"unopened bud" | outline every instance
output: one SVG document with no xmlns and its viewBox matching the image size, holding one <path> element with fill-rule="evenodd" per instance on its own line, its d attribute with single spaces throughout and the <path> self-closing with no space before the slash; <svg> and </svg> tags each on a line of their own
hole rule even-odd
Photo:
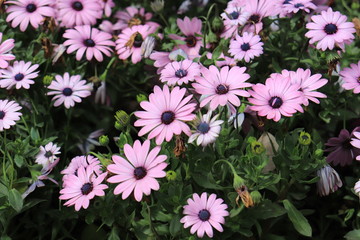
<svg viewBox="0 0 360 240">
<path fill-rule="evenodd" d="M 46 76 L 45 75 L 43 79 L 43 83 L 45 86 L 49 86 L 51 83 L 53 79 L 53 76 L 47 75 Z"/>
<path fill-rule="evenodd" d="M 128 114 L 124 111 L 123 110 L 119 110 L 118 112 L 117 110 L 115 117 L 116 121 L 115 126 L 118 130 L 120 130 L 127 126 L 129 122 L 130 118 Z M 117 123 L 119 124 L 116 124 Z"/>
<path fill-rule="evenodd" d="M 154 12 L 158 13 L 162 11 L 164 7 L 164 0 L 156 0 L 150 3 L 151 8 Z"/>
<path fill-rule="evenodd" d="M 140 103 L 143 101 L 147 101 L 148 100 L 146 95 L 142 94 L 137 94 L 136 97 L 137 102 Z"/>
<path fill-rule="evenodd" d="M 212 22 L 212 29 L 216 32 L 218 32 L 222 30 L 224 25 L 222 19 L 219 17 L 215 17 Z"/>
<path fill-rule="evenodd" d="M 259 142 L 258 141 L 255 141 L 251 142 L 251 149 L 253 153 L 258 154 L 262 154 L 265 150 L 264 146 Z"/>
<path fill-rule="evenodd" d="M 108 136 L 104 135 L 103 135 L 99 137 L 99 141 L 100 145 L 105 146 L 107 146 L 109 144 L 109 140 Z"/>
<path fill-rule="evenodd" d="M 166 178 L 168 181 L 172 181 L 176 180 L 177 175 L 175 171 L 170 170 L 166 172 Z"/>
<path fill-rule="evenodd" d="M 250 194 L 255 205 L 260 203 L 262 199 L 262 196 L 259 191 L 252 191 Z"/>
<path fill-rule="evenodd" d="M 316 149 L 315 152 L 315 156 L 318 157 L 322 157 L 323 156 L 323 152 L 325 152 L 321 149 Z"/>
<path fill-rule="evenodd" d="M 309 133 L 305 132 L 301 132 L 299 137 L 298 139 L 299 143 L 303 145 L 307 145 L 311 144 L 311 135 Z"/>
</svg>

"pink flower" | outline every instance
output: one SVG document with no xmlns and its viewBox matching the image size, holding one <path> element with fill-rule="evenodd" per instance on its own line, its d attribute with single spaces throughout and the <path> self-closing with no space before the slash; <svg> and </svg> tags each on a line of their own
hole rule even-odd
<svg viewBox="0 0 360 240">
<path fill-rule="evenodd" d="M 229 52 L 236 60 L 240 60 L 244 59 L 246 63 L 247 62 L 248 62 L 256 56 L 256 57 L 260 56 L 263 52 L 263 44 L 259 35 L 254 35 L 251 33 L 244 32 L 242 36 L 237 35 L 235 40 L 234 38 L 230 41 Z"/>
<path fill-rule="evenodd" d="M 145 13 L 145 9 L 143 8 L 138 8 L 130 6 L 125 9 L 125 11 L 118 11 L 115 15 L 116 18 L 118 18 L 118 22 L 115 24 L 118 25 L 120 30 L 122 30 L 126 28 L 138 25 L 146 25 L 151 26 L 154 28 L 158 28 L 160 25 L 157 23 L 150 21 L 149 21 L 152 17 L 152 13 Z"/>
<path fill-rule="evenodd" d="M 90 96 L 92 88 L 92 84 L 86 84 L 86 80 L 81 80 L 81 75 L 70 76 L 68 72 L 66 72 L 63 77 L 60 75 L 56 75 L 55 78 L 47 88 L 54 91 L 47 92 L 47 95 L 55 95 L 52 100 L 55 100 L 54 105 L 55 107 L 59 106 L 64 103 L 66 109 L 74 106 L 76 102 L 80 103 L 82 98 Z"/>
<path fill-rule="evenodd" d="M 164 140 L 168 141 L 172 140 L 173 134 L 179 135 L 183 132 L 189 136 L 191 133 L 189 126 L 183 122 L 192 120 L 196 117 L 192 113 L 195 109 L 196 103 L 188 103 L 192 99 L 192 95 L 185 97 L 186 89 L 184 88 L 175 87 L 172 91 L 169 91 L 169 87 L 165 85 L 162 90 L 159 86 L 154 86 L 154 92 L 149 95 L 149 101 L 144 101 L 139 104 L 146 111 L 138 111 L 134 113 L 139 119 L 133 124 L 138 127 L 140 126 L 144 127 L 139 131 L 139 136 L 142 136 L 149 132 L 148 139 L 156 138 L 156 144 L 160 145 Z"/>
<path fill-rule="evenodd" d="M 137 25 L 130 28 L 124 29 L 121 34 L 120 33 L 116 42 L 116 49 L 118 56 L 119 54 L 119 58 L 124 60 L 131 56 L 132 63 L 137 63 L 141 61 L 142 57 L 141 46 L 146 37 L 151 34 L 155 32 L 156 27 L 152 27 L 147 25 Z"/>
<path fill-rule="evenodd" d="M 185 59 L 188 59 L 188 57 L 186 53 L 181 49 L 178 49 L 171 52 L 162 52 L 154 51 L 149 57 L 150 59 L 155 61 L 154 64 L 154 66 L 158 68 L 157 73 L 160 74 L 161 72 L 167 64 L 173 61 L 177 61 L 178 56 L 180 56 Z"/>
<path fill-rule="evenodd" d="M 14 122 L 20 120 L 20 115 L 21 117 L 22 113 L 18 112 L 22 107 L 17 103 L 13 101 L 5 100 L 0 100 L 0 131 L 3 131 L 4 129 L 8 129 L 17 123 Z"/>
<path fill-rule="evenodd" d="M 351 138 L 351 142 L 350 142 L 353 147 L 360 149 L 360 132 L 355 132 L 355 131 L 351 134 L 353 134 L 354 138 Z M 356 160 L 360 161 L 360 155 L 357 155 L 356 158 Z"/>
<path fill-rule="evenodd" d="M 96 20 L 102 18 L 102 8 L 101 4 L 99 0 L 57 0 L 58 14 L 58 18 L 61 22 L 61 25 L 70 28 L 75 26 L 88 25 L 92 25 L 96 23 Z"/>
<path fill-rule="evenodd" d="M 14 41 L 14 39 L 8 39 L 2 42 L 3 33 L 0 32 L 0 68 L 6 68 L 10 65 L 9 64 L 8 62 L 15 59 L 15 57 L 14 55 L 9 53 L 14 47 L 15 46 Z"/>
<path fill-rule="evenodd" d="M 161 72 L 160 80 L 163 82 L 166 82 L 168 86 L 175 85 L 182 85 L 183 83 L 188 84 L 189 81 L 194 81 L 196 76 L 200 76 L 200 65 L 190 60 L 185 60 L 178 62 L 174 62 L 168 63 L 165 67 Z"/>
<path fill-rule="evenodd" d="M 333 12 L 332 8 L 328 8 L 327 12 L 322 10 L 321 15 L 317 15 L 310 17 L 313 22 L 307 23 L 306 28 L 310 30 L 304 35 L 310 39 L 310 44 L 317 43 L 316 48 L 324 51 L 327 49 L 331 50 L 337 45 L 343 49 L 344 44 L 349 44 L 355 38 L 353 33 L 357 32 L 356 31 L 352 22 L 346 22 L 347 18 L 346 16 L 337 11 Z"/>
<path fill-rule="evenodd" d="M 185 36 L 186 37 L 179 36 L 174 34 L 170 34 L 169 37 L 172 39 L 177 40 L 181 40 L 185 42 L 185 44 L 183 44 L 179 45 L 180 50 L 181 49 L 192 59 L 198 56 L 199 56 L 199 51 L 202 46 L 203 46 L 202 39 L 202 38 L 195 35 L 202 35 L 201 28 L 202 30 L 202 21 L 196 17 L 191 19 L 191 21 L 187 16 L 183 19 L 185 20 L 177 19 L 177 24 L 181 31 Z"/>
<path fill-rule="evenodd" d="M 108 189 L 108 186 L 102 183 L 107 174 L 108 173 L 102 173 L 101 175 L 97 176 L 93 168 L 89 166 L 85 168 L 82 165 L 78 170 L 76 175 L 68 175 L 66 187 L 61 190 L 59 199 L 68 201 L 63 204 L 66 206 L 70 206 L 75 205 L 75 210 L 78 211 L 82 208 L 81 207 L 85 209 L 88 208 L 91 199 L 92 199 L 96 196 L 104 196 L 105 194 L 104 189 Z"/>
<path fill-rule="evenodd" d="M 280 74 L 273 74 L 266 80 L 265 85 L 259 83 L 252 86 L 253 90 L 249 90 L 249 92 L 253 98 L 249 98 L 249 102 L 253 104 L 250 109 L 257 112 L 259 116 L 265 116 L 269 119 L 273 119 L 276 122 L 280 120 L 282 115 L 290 117 L 297 111 L 303 112 L 301 105 L 304 101 L 303 97 L 303 93 L 299 91 L 299 84 L 291 84 L 290 78 L 284 76 Z"/>
<path fill-rule="evenodd" d="M 220 14 L 223 20 L 224 28 L 222 35 L 221 33 L 221 37 L 223 37 L 227 39 L 232 37 L 237 34 L 238 28 L 246 23 L 250 15 L 250 13 L 245 11 L 243 7 L 237 7 L 233 6 L 235 7 L 228 7 L 226 8 L 224 13 Z"/>
<path fill-rule="evenodd" d="M 342 78 L 343 78 L 343 82 L 342 87 L 347 90 L 353 90 L 353 93 L 357 94 L 360 93 L 360 61 L 356 64 L 354 63 L 350 64 L 350 68 L 346 68 L 344 69 L 339 73 Z"/>
<path fill-rule="evenodd" d="M 115 2 L 114 4 L 113 0 L 104 0 L 100 1 L 100 3 L 102 7 L 104 10 L 104 12 L 105 16 L 110 17 L 112 12 L 112 8 L 115 7 Z"/>
<path fill-rule="evenodd" d="M 249 13 L 248 23 L 246 25 L 243 31 L 250 33 L 260 34 L 259 33 L 263 27 L 262 19 L 269 16 L 274 16 L 278 14 L 279 10 L 276 6 L 277 2 L 278 1 L 272 0 L 245 0 L 241 2 L 243 2 L 244 10 Z"/>
<path fill-rule="evenodd" d="M 27 28 L 30 23 L 36 30 L 39 26 L 40 23 L 41 25 L 45 17 L 55 17 L 55 12 L 53 6 L 55 4 L 54 0 L 11 0 L 5 2 L 8 4 L 13 4 L 6 9 L 6 11 L 9 15 L 7 16 L 6 21 L 8 22 L 12 21 L 11 26 L 14 28 L 20 25 L 20 29 L 23 33 Z"/>
<path fill-rule="evenodd" d="M 213 237 L 213 227 L 220 232 L 223 232 L 223 229 L 221 225 L 225 223 L 224 217 L 229 215 L 229 212 L 225 209 L 227 209 L 227 205 L 223 203 L 223 199 L 217 198 L 216 194 L 211 194 L 208 199 L 206 191 L 200 195 L 202 196 L 200 198 L 195 192 L 192 197 L 186 201 L 188 204 L 184 206 L 183 214 L 186 215 L 179 221 L 184 224 L 184 229 L 192 226 L 190 230 L 191 234 L 197 232 L 197 236 L 201 239 L 205 233 L 211 238 Z"/>
<path fill-rule="evenodd" d="M 39 71 L 34 71 L 40 66 L 37 64 L 31 65 L 31 62 L 15 61 L 13 65 L 14 66 L 10 66 L 6 69 L 2 70 L 2 74 L 0 76 L 0 87 L 10 89 L 14 86 L 18 89 L 23 88 L 28 89 L 30 88 L 30 84 L 34 84 L 34 83 L 33 79 L 39 76 L 38 75 Z"/>
<path fill-rule="evenodd" d="M 287 3 L 283 5 L 284 11 L 286 11 L 286 13 L 296 13 L 300 10 L 307 12 L 305 13 L 310 13 L 310 10 L 314 10 L 317 8 L 315 4 L 312 3 L 312 0 L 292 0 Z"/>
<path fill-rule="evenodd" d="M 214 58 L 215 64 L 216 66 L 220 68 L 224 66 L 227 66 L 232 67 L 237 65 L 237 63 L 234 58 L 226 56 L 225 56 L 222 52 L 218 58 L 223 60 L 215 60 Z M 207 53 L 206 56 L 208 59 L 212 59 L 212 53 Z"/>
<path fill-rule="evenodd" d="M 85 52 L 86 58 L 89 62 L 94 56 L 97 61 L 102 62 L 103 60 L 103 53 L 110 58 L 112 50 L 110 47 L 115 46 L 115 44 L 112 40 L 112 35 L 110 34 L 91 27 L 90 25 L 86 25 L 82 26 L 76 26 L 75 29 L 67 29 L 63 36 L 63 37 L 69 39 L 64 42 L 64 46 L 69 46 L 67 50 L 67 54 L 77 51 L 76 58 L 79 62 Z"/>
<path fill-rule="evenodd" d="M 36 160 L 35 162 L 44 166 L 44 167 L 52 163 L 56 160 L 57 156 L 56 155 L 60 154 L 60 147 L 59 147 L 51 142 L 44 146 L 40 146 L 40 151 L 36 156 Z"/>
<path fill-rule="evenodd" d="M 158 191 L 160 187 L 156 178 L 162 178 L 166 176 L 166 172 L 164 170 L 168 164 L 164 162 L 168 157 L 165 155 L 158 155 L 161 149 L 158 145 L 150 151 L 150 141 L 146 140 L 141 146 L 140 140 L 136 140 L 132 148 L 129 144 L 125 144 L 124 148 L 125 158 L 115 155 L 112 158 L 115 164 L 111 164 L 106 168 L 115 175 L 106 180 L 111 183 L 120 183 L 114 190 L 114 195 L 122 194 L 122 199 L 126 199 L 133 192 L 136 200 L 140 202 L 144 194 L 149 196 L 152 190 Z"/>
<path fill-rule="evenodd" d="M 245 67 L 240 67 L 242 68 L 236 66 L 229 69 L 229 66 L 222 67 L 219 72 L 218 68 L 212 65 L 208 69 L 204 67 L 202 70 L 202 77 L 196 77 L 196 83 L 193 83 L 192 85 L 197 93 L 205 95 L 203 99 L 201 100 L 200 107 L 203 107 L 210 102 L 210 109 L 215 110 L 219 105 L 224 106 L 229 103 L 233 104 L 235 106 L 240 106 L 241 104 L 240 100 L 238 96 L 249 97 L 250 95 L 247 91 L 243 90 L 243 88 L 252 86 L 251 83 L 244 82 L 249 79 L 251 75 L 244 73 L 246 69 Z"/>
</svg>

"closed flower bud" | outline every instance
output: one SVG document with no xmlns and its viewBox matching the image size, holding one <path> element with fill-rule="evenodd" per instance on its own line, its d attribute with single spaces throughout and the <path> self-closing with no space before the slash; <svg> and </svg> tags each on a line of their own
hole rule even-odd
<svg viewBox="0 0 360 240">
<path fill-rule="evenodd" d="M 109 144 L 109 140 L 108 136 L 104 135 L 103 135 L 99 137 L 99 141 L 100 145 L 105 146 L 107 146 Z"/>
<path fill-rule="evenodd" d="M 212 29 L 216 32 L 220 32 L 223 28 L 224 25 L 222 19 L 219 17 L 215 17 L 212 21 Z"/>
<path fill-rule="evenodd" d="M 150 3 L 151 8 L 154 12 L 158 13 L 162 11 L 164 7 L 164 0 L 156 0 Z"/>
<path fill-rule="evenodd" d="M 245 186 L 244 181 L 241 177 L 234 173 L 233 186 L 235 190 L 241 188 L 244 184 Z"/>
<path fill-rule="evenodd" d="M 265 150 L 264 146 L 259 142 L 258 141 L 255 141 L 251 142 L 251 149 L 253 153 L 258 154 L 262 154 Z"/>
<path fill-rule="evenodd" d="M 117 110 L 115 117 L 116 121 L 115 126 L 118 130 L 120 130 L 127 126 L 129 122 L 130 118 L 128 114 L 124 111 L 123 110 L 119 110 L 118 112 Z M 116 124 L 117 123 L 119 124 Z"/>
<path fill-rule="evenodd" d="M 342 182 L 338 174 L 331 166 L 327 165 L 326 164 L 323 168 L 317 171 L 317 176 L 321 177 L 317 183 L 317 191 L 320 196 L 326 196 L 336 191 L 342 186 Z"/>
<path fill-rule="evenodd" d="M 172 181 L 176 180 L 177 175 L 175 171 L 170 170 L 166 172 L 166 178 L 168 181 Z"/>
<path fill-rule="evenodd" d="M 43 83 L 45 86 L 49 86 L 51 83 L 53 79 L 53 76 L 47 75 L 46 76 L 45 75 L 43 79 Z"/>
<path fill-rule="evenodd" d="M 259 204 L 261 202 L 262 198 L 262 196 L 259 191 L 252 191 L 250 194 L 254 203 L 254 205 Z"/>
<path fill-rule="evenodd" d="M 147 101 L 148 100 L 146 95 L 142 94 L 137 94 L 136 97 L 137 102 L 140 103 L 143 101 Z"/>
<path fill-rule="evenodd" d="M 321 149 L 317 149 L 316 151 L 315 149 L 315 156 L 318 157 L 322 157 L 323 156 L 323 152 L 325 152 Z"/>
<path fill-rule="evenodd" d="M 312 138 L 311 140 L 311 135 L 309 133 L 305 132 L 301 132 L 299 137 L 298 140 L 301 145 L 307 145 L 311 144 Z"/>
<path fill-rule="evenodd" d="M 257 141 L 255 137 L 250 136 L 247 140 L 247 141 L 250 145 L 251 143 Z"/>
</svg>

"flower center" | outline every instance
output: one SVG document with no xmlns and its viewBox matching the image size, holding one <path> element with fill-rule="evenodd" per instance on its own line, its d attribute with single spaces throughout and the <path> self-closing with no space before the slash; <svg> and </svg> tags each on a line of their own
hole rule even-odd
<svg viewBox="0 0 360 240">
<path fill-rule="evenodd" d="M 134 17 L 131 18 L 128 23 L 128 27 L 131 27 L 137 25 L 141 25 L 145 23 L 144 19 L 145 21 L 144 17 L 139 14 L 135 14 Z"/>
<path fill-rule="evenodd" d="M 196 36 L 194 36 L 190 35 L 192 36 L 187 36 L 185 40 L 187 46 L 190 47 L 194 47 L 196 45 L 197 41 L 198 40 L 194 37 Z"/>
<path fill-rule="evenodd" d="M 229 14 L 230 18 L 234 20 L 234 19 L 238 19 L 239 15 L 239 12 L 235 11 L 233 11 L 233 12 Z"/>
<path fill-rule="evenodd" d="M 360 83 L 360 75 L 357 79 L 357 82 Z"/>
<path fill-rule="evenodd" d="M 181 78 L 187 76 L 187 71 L 182 69 L 180 69 L 176 71 L 175 74 L 176 77 Z"/>
<path fill-rule="evenodd" d="M 93 184 L 91 183 L 85 183 L 81 188 L 81 193 L 84 195 L 88 195 L 93 189 Z"/>
<path fill-rule="evenodd" d="M 20 81 L 24 79 L 24 74 L 20 73 L 19 73 L 17 74 L 16 74 L 14 78 L 15 78 L 16 81 Z"/>
<path fill-rule="evenodd" d="M 43 155 L 47 158 L 49 158 L 53 156 L 53 153 L 50 151 L 45 151 L 47 152 Z"/>
<path fill-rule="evenodd" d="M 147 173 L 146 169 L 143 167 L 138 167 L 134 169 L 134 175 L 137 181 L 138 180 L 139 180 L 145 177 Z"/>
<path fill-rule="evenodd" d="M 96 45 L 94 41 L 91 39 L 85 39 L 87 40 L 83 40 L 85 41 L 83 42 L 85 46 L 90 47 L 94 47 Z"/>
<path fill-rule="evenodd" d="M 326 33 L 332 35 L 330 34 L 334 34 L 336 33 L 338 29 L 336 25 L 334 24 L 327 24 L 324 29 L 324 30 Z"/>
<path fill-rule="evenodd" d="M 300 3 L 298 3 L 293 6 L 296 8 L 304 7 L 304 5 Z"/>
<path fill-rule="evenodd" d="M 31 3 L 26 6 L 26 11 L 30 13 L 34 13 L 32 12 L 36 11 L 37 8 L 35 4 Z"/>
<path fill-rule="evenodd" d="M 250 44 L 249 43 L 245 43 L 240 46 L 241 48 L 241 50 L 246 51 L 248 51 L 250 48 Z"/>
<path fill-rule="evenodd" d="M 4 111 L 0 111 L 0 120 L 2 120 L 5 116 L 5 112 Z"/>
<path fill-rule="evenodd" d="M 260 20 L 260 16 L 258 15 L 251 15 L 250 18 L 251 21 L 255 23 L 258 23 Z"/>
<path fill-rule="evenodd" d="M 171 111 L 167 111 L 163 113 L 162 112 L 161 119 L 162 123 L 166 125 L 168 125 L 173 122 L 175 118 L 175 114 Z"/>
<path fill-rule="evenodd" d="M 197 130 L 201 132 L 202 134 L 206 134 L 210 129 L 210 127 L 208 123 L 204 122 L 203 122 L 199 124 L 197 128 Z"/>
<path fill-rule="evenodd" d="M 211 215 L 209 211 L 205 209 L 204 209 L 200 211 L 199 210 L 198 217 L 201 219 L 199 220 L 205 221 L 209 220 L 209 219 Z"/>
<path fill-rule="evenodd" d="M 74 3 L 73 1 L 72 7 L 74 10 L 79 11 L 83 10 L 83 4 L 81 2 L 77 1 L 75 1 Z"/>
<path fill-rule="evenodd" d="M 349 139 L 345 140 L 342 144 L 342 147 L 347 150 L 349 150 L 353 148 L 353 147 L 350 142 L 351 142 L 351 139 Z"/>
<path fill-rule="evenodd" d="M 68 88 L 64 88 L 62 92 L 64 96 L 71 96 L 73 92 L 71 88 L 67 87 Z"/>
<path fill-rule="evenodd" d="M 141 47 L 143 40 L 142 35 L 138 33 L 135 37 L 134 41 L 133 46 L 137 48 Z"/>
<path fill-rule="evenodd" d="M 285 4 L 290 4 L 290 1 L 292 0 L 286 0 L 282 3 Z"/>
<path fill-rule="evenodd" d="M 272 108 L 277 109 L 281 107 L 283 103 L 282 99 L 279 97 L 273 97 L 269 100 L 269 104 Z"/>
<path fill-rule="evenodd" d="M 228 93 L 228 91 L 229 91 L 227 86 L 221 84 L 217 86 L 216 89 L 216 93 L 220 95 L 222 95 Z"/>
</svg>

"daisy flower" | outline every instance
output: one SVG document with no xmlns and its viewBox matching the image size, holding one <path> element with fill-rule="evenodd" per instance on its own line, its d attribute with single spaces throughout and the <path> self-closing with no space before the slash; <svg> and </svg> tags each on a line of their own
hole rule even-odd
<svg viewBox="0 0 360 240">
<path fill-rule="evenodd" d="M 223 199 L 217 198 L 216 194 L 212 194 L 208 197 L 206 192 L 201 194 L 201 197 L 196 193 L 193 194 L 192 198 L 188 199 L 187 202 L 188 204 L 184 206 L 183 214 L 186 215 L 179 221 L 184 224 L 184 229 L 192 226 L 190 230 L 191 234 L 193 234 L 196 232 L 198 237 L 201 238 L 203 237 L 205 233 L 211 238 L 213 237 L 213 227 L 220 232 L 223 232 L 223 229 L 221 225 L 225 223 L 224 217 L 229 215 L 229 212 L 225 209 L 227 209 L 227 205 L 223 203 Z"/>
<path fill-rule="evenodd" d="M 114 4 L 113 0 L 104 0 L 100 1 L 100 3 L 103 9 L 104 9 L 104 13 L 106 17 L 110 17 L 112 12 L 112 8 L 115 7 L 115 2 Z"/>
<path fill-rule="evenodd" d="M 229 103 L 235 106 L 240 106 L 241 104 L 240 100 L 238 96 L 247 97 L 251 96 L 247 91 L 243 90 L 243 88 L 252 86 L 252 84 L 244 82 L 249 79 L 251 75 L 244 73 L 246 69 L 245 67 L 237 67 L 237 66 L 230 68 L 228 66 L 222 67 L 220 72 L 218 68 L 212 65 L 208 68 L 202 68 L 202 77 L 196 77 L 196 82 L 192 84 L 196 92 L 203 95 L 200 105 L 200 107 L 203 107 L 210 102 L 210 109 L 215 110 L 219 105 L 224 106 Z"/>
<path fill-rule="evenodd" d="M 188 57 L 186 53 L 181 49 L 178 49 L 171 52 L 164 52 L 154 51 L 149 57 L 150 59 L 155 61 L 154 64 L 154 66 L 158 68 L 157 73 L 160 74 L 161 72 L 167 64 L 173 61 L 177 61 L 178 57 L 180 56 L 184 59 L 188 59 Z"/>
<path fill-rule="evenodd" d="M 102 12 L 103 8 L 99 0 L 57 0 L 58 18 L 61 22 L 61 26 L 66 26 L 64 27 L 70 28 L 75 26 L 88 25 L 92 25 L 96 23 L 96 21 L 102 17 Z"/>
<path fill-rule="evenodd" d="M 223 32 L 220 36 L 225 38 L 227 38 L 225 39 L 232 38 L 237 32 L 239 27 L 245 24 L 250 16 L 249 12 L 244 11 L 244 7 L 227 7 L 224 12 L 224 13 L 220 14 L 223 20 L 224 28 Z"/>
<path fill-rule="evenodd" d="M 155 32 L 156 27 L 152 27 L 147 25 L 137 25 L 130 28 L 124 29 L 121 34 L 118 35 L 118 39 L 116 41 L 116 49 L 118 56 L 119 54 L 119 58 L 124 60 L 131 56 L 132 63 L 137 63 L 141 61 L 142 57 L 141 45 L 147 36 Z"/>
<path fill-rule="evenodd" d="M 89 62 L 94 56 L 97 61 L 102 62 L 103 60 L 103 53 L 110 58 L 112 50 L 110 47 L 115 46 L 115 44 L 112 40 L 112 35 L 110 34 L 91 27 L 90 25 L 86 25 L 82 26 L 76 26 L 75 29 L 67 29 L 63 36 L 64 38 L 69 39 L 64 42 L 64 46 L 68 46 L 67 52 L 68 54 L 77 51 L 76 58 L 79 62 L 83 55 L 86 54 L 86 58 Z"/>
<path fill-rule="evenodd" d="M 130 6 L 131 7 L 127 7 L 124 11 L 120 11 L 116 12 L 115 16 L 118 20 L 118 22 L 116 23 L 119 28 L 119 30 L 122 30 L 129 27 L 140 25 L 147 25 L 156 28 L 160 26 L 159 24 L 151 21 L 150 20 L 152 17 L 152 13 L 145 13 L 145 9 L 143 8 L 138 8 Z"/>
<path fill-rule="evenodd" d="M 70 206 L 75 205 L 75 210 L 78 211 L 82 208 L 87 209 L 89 205 L 91 199 L 92 199 L 96 196 L 104 196 L 105 194 L 104 189 L 108 189 L 108 186 L 104 184 L 101 184 L 106 177 L 107 173 L 103 173 L 98 176 L 95 174 L 94 169 L 90 166 L 84 168 L 82 165 L 78 170 L 76 175 L 69 175 L 67 181 L 66 187 L 61 190 L 59 199 L 68 201 L 63 204 L 66 206 Z"/>
<path fill-rule="evenodd" d="M 350 143 L 352 143 L 350 144 L 356 148 L 360 149 L 360 132 L 353 132 L 354 138 L 352 138 Z M 356 160 L 360 161 L 360 155 L 357 155 L 356 158 Z"/>
<path fill-rule="evenodd" d="M 11 0 L 5 2 L 8 4 L 12 4 L 5 10 L 8 14 L 6 21 L 8 22 L 12 21 L 11 26 L 14 28 L 20 25 L 20 29 L 23 33 L 27 28 L 29 23 L 36 29 L 42 24 L 45 17 L 55 17 L 55 11 L 53 7 L 55 1 L 53 0 Z"/>
<path fill-rule="evenodd" d="M 251 61 L 250 60 L 261 55 L 263 52 L 263 44 L 259 35 L 253 35 L 253 33 L 250 33 L 244 32 L 242 36 L 237 35 L 235 40 L 234 38 L 230 41 L 229 52 L 236 60 L 240 60 L 244 59 L 246 63 Z"/>
<path fill-rule="evenodd" d="M 317 170 L 317 176 L 319 176 L 319 180 L 317 183 L 317 193 L 321 196 L 326 196 L 336 191 L 341 187 L 342 187 L 342 182 L 337 172 L 330 166 L 326 164 L 322 169 Z"/>
<path fill-rule="evenodd" d="M 316 48 L 324 51 L 327 49 L 331 50 L 337 45 L 342 48 L 344 48 L 344 44 L 349 44 L 355 38 L 354 34 L 356 31 L 352 22 L 346 22 L 347 18 L 346 16 L 337 11 L 333 12 L 332 8 L 328 8 L 327 12 L 322 10 L 321 15 L 317 15 L 310 17 L 313 22 L 307 23 L 306 28 L 310 30 L 304 35 L 310 39 L 310 44 L 317 43 Z"/>
<path fill-rule="evenodd" d="M 0 100 L 0 131 L 3 131 L 4 129 L 8 129 L 17 123 L 14 122 L 20 120 L 20 115 L 21 117 L 22 113 L 18 112 L 22 107 L 17 103 L 13 101 L 5 100 Z"/>
<path fill-rule="evenodd" d="M 225 121 L 216 119 L 219 117 L 219 114 L 216 115 L 212 118 L 211 119 L 212 113 L 211 109 L 208 113 L 202 116 L 201 117 L 195 121 L 196 130 L 190 137 L 188 141 L 188 143 L 194 142 L 196 138 L 197 139 L 196 143 L 197 145 L 201 145 L 204 147 L 216 141 L 216 139 L 219 135 L 221 129 L 220 125 Z"/>
<path fill-rule="evenodd" d="M 30 84 L 34 84 L 34 83 L 33 79 L 39 76 L 38 75 L 39 71 L 34 71 L 40 66 L 37 64 L 31 65 L 31 62 L 15 61 L 13 65 L 14 66 L 10 66 L 6 69 L 2 70 L 2 74 L 0 76 L 0 87 L 10 89 L 14 86 L 18 89 L 23 88 L 28 89 L 30 88 Z"/>
<path fill-rule="evenodd" d="M 307 12 L 305 13 L 310 13 L 311 10 L 315 10 L 317 8 L 315 4 L 312 3 L 312 0 L 292 0 L 285 4 L 283 5 L 283 9 L 288 13 L 296 13 L 300 10 Z"/>
<path fill-rule="evenodd" d="M 158 155 L 161 149 L 158 145 L 150 151 L 150 141 L 146 140 L 142 145 L 139 140 L 135 140 L 132 148 L 129 144 L 124 144 L 124 151 L 126 159 L 122 157 L 115 155 L 112 158 L 114 163 L 107 166 L 108 171 L 115 174 L 106 180 L 111 183 L 119 183 L 114 190 L 114 195 L 122 194 L 122 199 L 127 199 L 133 191 L 136 201 L 140 202 L 144 194 L 149 196 L 152 190 L 158 191 L 160 187 L 156 178 L 162 178 L 166 176 L 166 172 L 164 170 L 167 166 L 166 160 L 168 156 L 164 155 Z"/>
<path fill-rule="evenodd" d="M 195 35 L 202 35 L 201 28 L 202 30 L 202 21 L 196 17 L 191 19 L 191 21 L 187 16 L 183 19 L 185 20 L 177 19 L 177 24 L 181 31 L 185 36 L 179 36 L 174 34 L 170 34 L 169 37 L 172 39 L 177 40 L 181 40 L 185 42 L 185 44 L 180 44 L 178 47 L 184 51 L 185 51 L 188 56 L 192 58 L 199 56 L 199 51 L 202 46 L 203 46 L 202 39 L 202 38 Z"/>
<path fill-rule="evenodd" d="M 184 98 L 186 92 L 185 88 L 174 87 L 171 92 L 166 84 L 162 89 L 158 86 L 154 86 L 154 92 L 149 95 L 149 101 L 141 101 L 140 106 L 146 111 L 138 111 L 134 113 L 136 117 L 141 118 L 133 124 L 137 127 L 143 127 L 139 132 L 139 136 L 142 136 L 149 132 L 148 139 L 156 138 L 156 144 L 160 145 L 164 140 L 169 141 L 171 140 L 174 134 L 179 135 L 183 132 L 189 136 L 192 134 L 188 125 L 183 122 L 188 121 L 192 121 L 195 117 L 195 115 L 191 113 L 195 110 L 196 104 L 188 102 L 192 99 L 192 94 Z"/>
<path fill-rule="evenodd" d="M 301 105 L 304 100 L 303 93 L 299 89 L 299 84 L 292 84 L 289 77 L 286 77 L 280 74 L 273 74 L 266 80 L 265 85 L 259 83 L 252 86 L 253 90 L 249 90 L 249 92 L 252 96 L 252 98 L 248 98 L 249 102 L 253 104 L 250 109 L 257 112 L 259 116 L 265 116 L 269 119 L 272 119 L 277 122 L 281 119 L 281 115 L 289 117 L 298 111 L 303 112 Z"/>
<path fill-rule="evenodd" d="M 54 162 L 57 157 L 56 155 L 60 154 L 60 147 L 59 147 L 55 144 L 51 142 L 44 146 L 40 146 L 40 152 L 37 154 L 35 162 L 44 166 L 48 165 Z"/>
<path fill-rule="evenodd" d="M 47 95 L 55 95 L 52 100 L 54 100 L 54 106 L 57 107 L 64 103 L 65 107 L 68 108 L 75 106 L 75 102 L 81 103 L 81 98 L 87 97 L 91 95 L 92 83 L 86 84 L 86 80 L 81 80 L 81 75 L 70 76 L 67 71 L 64 76 L 58 75 L 55 76 L 55 80 L 51 82 L 47 89 L 54 90 L 47 93 Z"/>
<path fill-rule="evenodd" d="M 174 62 L 168 63 L 165 67 L 161 72 L 160 79 L 162 82 L 166 82 L 169 86 L 174 85 L 182 85 L 183 83 L 188 84 L 189 81 L 194 81 L 195 77 L 200 76 L 200 65 L 190 60 L 185 60 L 178 62 Z"/>
<path fill-rule="evenodd" d="M 14 39 L 8 39 L 2 42 L 3 33 L 0 32 L 0 68 L 6 68 L 10 65 L 9 64 L 8 62 L 15 59 L 15 57 L 14 55 L 9 53 L 14 47 L 15 46 L 14 41 Z"/>
<path fill-rule="evenodd" d="M 350 64 L 350 68 L 346 68 L 339 72 L 340 75 L 343 79 L 342 84 L 341 84 L 344 89 L 349 90 L 353 90 L 353 93 L 357 94 L 360 93 L 360 61 L 356 64 L 354 63 Z"/>
</svg>

